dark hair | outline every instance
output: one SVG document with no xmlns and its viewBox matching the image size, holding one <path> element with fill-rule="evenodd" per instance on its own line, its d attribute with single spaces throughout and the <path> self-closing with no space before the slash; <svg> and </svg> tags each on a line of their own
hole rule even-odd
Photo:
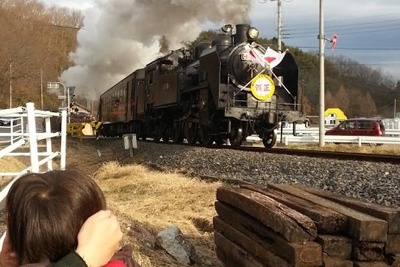
<svg viewBox="0 0 400 267">
<path fill-rule="evenodd" d="M 86 219 L 98 211 L 106 208 L 105 198 L 100 188 L 92 178 L 74 170 L 62 170 L 60 171 L 50 171 L 42 174 L 34 173 L 27 174 L 19 178 L 11 187 L 6 199 L 6 209 L 8 213 L 8 232 L 13 250 L 17 253 L 21 264 L 44 262 L 55 262 L 77 248 L 77 235 L 82 225 Z"/>
</svg>

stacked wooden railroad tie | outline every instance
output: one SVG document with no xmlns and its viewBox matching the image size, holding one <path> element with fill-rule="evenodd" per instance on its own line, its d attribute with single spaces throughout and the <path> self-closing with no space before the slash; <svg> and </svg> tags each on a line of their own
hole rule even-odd
<svg viewBox="0 0 400 267">
<path fill-rule="evenodd" d="M 400 209 L 388 207 L 320 190 L 283 184 L 269 184 L 267 188 L 245 185 L 238 187 L 222 187 L 217 190 L 217 199 L 215 206 L 218 216 L 214 217 L 215 240 L 218 258 L 227 266 L 269 266 L 273 267 L 298 266 L 306 266 L 345 267 L 349 266 L 362 267 L 400 266 Z"/>
</svg>

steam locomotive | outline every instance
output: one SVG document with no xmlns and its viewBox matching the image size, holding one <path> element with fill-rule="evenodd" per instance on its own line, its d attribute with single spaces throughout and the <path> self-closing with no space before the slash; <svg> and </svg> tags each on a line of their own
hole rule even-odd
<svg viewBox="0 0 400 267">
<path fill-rule="evenodd" d="M 149 63 L 144 68 L 138 69 L 116 84 L 100 96 L 98 116 L 103 123 L 99 133 L 104 136 L 121 136 L 128 133 L 135 133 L 138 139 L 152 138 L 157 141 L 181 143 L 186 139 L 189 144 L 199 142 L 206 145 L 215 144 L 220 145 L 229 142 L 231 146 L 240 146 L 249 135 L 258 134 L 266 148 L 274 147 L 277 137 L 276 130 L 282 122 L 292 123 L 304 120 L 298 104 L 298 68 L 292 55 L 287 52 L 281 56 L 281 62 L 272 68 L 265 48 L 256 42 L 259 30 L 246 24 L 239 24 L 235 26 L 225 25 L 219 35 L 210 43 L 199 43 L 192 52 L 183 47 Z"/>
</svg>

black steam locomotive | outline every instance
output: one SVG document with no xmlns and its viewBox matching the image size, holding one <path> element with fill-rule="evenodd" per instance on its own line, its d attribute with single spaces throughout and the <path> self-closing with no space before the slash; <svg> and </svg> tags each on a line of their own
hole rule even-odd
<svg viewBox="0 0 400 267">
<path fill-rule="evenodd" d="M 298 98 L 298 69 L 293 57 L 287 52 L 278 64 L 271 69 L 266 49 L 254 41 L 258 36 L 258 30 L 246 24 L 241 24 L 234 27 L 226 24 L 222 29 L 222 33 L 210 43 L 199 43 L 192 52 L 182 48 L 155 60 L 142 69 L 138 69 L 112 87 L 100 96 L 99 113 L 99 120 L 103 122 L 100 134 L 104 136 L 118 136 L 134 132 L 139 139 L 152 138 L 157 141 L 182 143 L 185 138 L 189 144 L 198 142 L 209 145 L 215 143 L 219 145 L 229 141 L 232 146 L 240 146 L 247 136 L 257 134 L 263 141 L 265 148 L 271 148 L 276 142 L 276 130 L 281 122 L 291 123 L 305 120 L 299 111 Z"/>
</svg>

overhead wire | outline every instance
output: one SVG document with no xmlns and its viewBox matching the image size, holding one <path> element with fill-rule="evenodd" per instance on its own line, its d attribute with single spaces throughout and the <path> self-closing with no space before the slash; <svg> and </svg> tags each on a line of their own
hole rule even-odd
<svg viewBox="0 0 400 267">
<path fill-rule="evenodd" d="M 398 14 L 393 13 L 387 14 L 368 16 L 328 20 L 325 21 L 325 31 L 333 31 L 337 32 L 340 31 L 340 35 L 352 34 L 356 34 L 368 32 L 378 32 L 394 30 L 400 29 L 399 28 L 400 19 L 398 18 Z M 297 38 L 314 35 L 316 31 L 318 33 L 319 29 L 318 25 L 319 25 L 318 21 L 312 21 L 314 22 L 300 23 L 296 22 L 296 25 L 294 27 L 289 24 L 291 23 L 285 23 L 282 30 L 284 34 L 286 39 L 291 38 Z M 264 3 L 273 1 L 277 0 L 258 0 L 259 3 Z"/>
<path fill-rule="evenodd" d="M 389 34 L 398 36 L 400 33 L 400 19 L 398 18 L 398 14 L 393 13 L 391 14 L 382 14 L 378 15 L 328 20 L 325 21 L 325 33 L 334 33 L 339 35 L 339 39 L 342 36 L 354 36 L 355 39 L 362 34 L 370 34 L 376 38 L 384 38 Z M 282 40 L 295 40 L 308 39 L 312 38 L 316 39 L 319 33 L 319 21 L 300 23 L 296 22 L 294 26 L 284 21 L 282 25 Z M 374 45 L 370 47 L 359 46 L 351 47 L 336 46 L 334 50 L 349 51 L 366 51 L 383 52 L 400 51 L 400 47 L 392 46 L 384 47 Z M 368 65 L 376 65 L 380 66 L 387 65 L 400 65 L 400 61 L 392 61 L 388 62 L 368 63 Z M 294 45 L 301 49 L 307 49 L 317 51 L 319 47 L 315 46 L 308 46 Z M 265 3 L 277 0 L 258 0 L 259 3 Z"/>
<path fill-rule="evenodd" d="M 363 28 L 361 23 L 353 24 L 355 25 L 359 25 L 361 26 L 352 27 L 350 27 L 354 25 L 346 24 L 348 25 L 329 25 L 325 26 L 325 30 L 328 31 L 333 31 L 337 32 L 340 31 L 341 35 L 350 34 L 354 34 L 370 32 L 379 32 L 384 31 L 399 30 L 399 23 L 393 24 L 379 24 L 381 25 L 364 26 Z M 313 34 L 319 30 L 318 28 L 304 28 L 302 29 L 292 29 L 288 31 L 288 34 L 296 36 L 298 35 L 303 36 L 305 36 Z M 396 21 L 400 21 L 400 19 Z"/>
<path fill-rule="evenodd" d="M 357 35 L 369 33 L 374 35 L 376 39 L 377 33 L 385 34 L 389 32 L 396 32 L 397 35 L 400 31 L 400 26 L 399 28 L 400 19 L 396 18 L 390 18 L 390 14 L 385 15 L 371 16 L 364 17 L 352 18 L 338 20 L 329 20 L 325 22 L 325 32 L 331 32 L 339 34 L 339 36 L 350 35 Z M 297 40 L 314 38 L 318 36 L 319 28 L 316 23 L 305 23 L 303 24 L 296 24 L 295 28 L 290 27 L 290 30 L 284 29 L 283 38 L 287 40 Z M 375 51 L 379 49 L 379 51 L 399 51 L 400 47 L 336 47 L 335 50 L 353 50 L 366 51 L 371 50 Z M 298 48 L 304 48 L 315 49 L 318 47 L 303 47 Z M 377 20 L 375 19 L 383 17 L 385 18 L 381 20 Z M 312 25 L 312 27 L 308 27 L 307 25 Z M 361 20 L 366 20 L 365 22 Z"/>
</svg>

